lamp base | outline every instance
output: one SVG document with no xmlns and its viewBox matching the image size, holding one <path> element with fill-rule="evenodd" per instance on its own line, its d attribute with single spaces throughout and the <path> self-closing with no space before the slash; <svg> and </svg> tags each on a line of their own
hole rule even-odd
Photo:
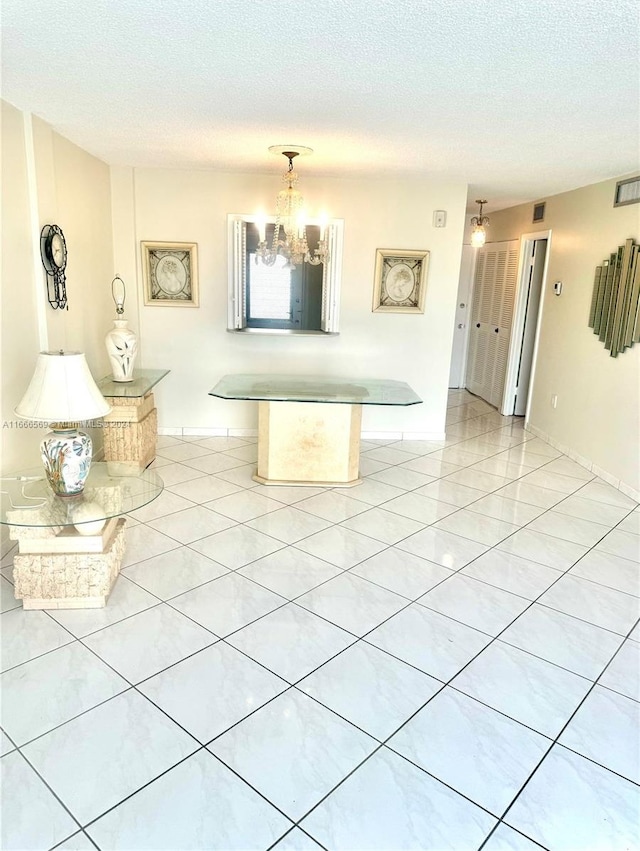
<svg viewBox="0 0 640 851">
<path fill-rule="evenodd" d="M 57 496 L 66 497 L 76 496 L 83 492 L 85 482 L 89 472 L 92 458 L 92 442 L 90 436 L 78 430 L 76 426 L 64 423 L 52 424 L 52 430 L 45 437 L 40 445 L 41 455 L 49 485 Z"/>
</svg>

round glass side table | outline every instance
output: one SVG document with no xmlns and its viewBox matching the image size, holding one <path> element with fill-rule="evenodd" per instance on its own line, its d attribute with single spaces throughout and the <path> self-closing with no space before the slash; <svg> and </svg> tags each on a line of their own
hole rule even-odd
<svg viewBox="0 0 640 851">
<path fill-rule="evenodd" d="M 154 470 L 141 470 L 137 465 L 118 462 L 93 462 L 83 494 L 73 497 L 60 497 L 53 494 L 41 467 L 0 477 L 0 523 L 8 525 L 11 539 L 18 541 L 18 554 L 14 556 L 14 592 L 17 599 L 22 599 L 24 609 L 93 608 L 104 606 L 120 571 L 125 547 L 124 531 L 126 522 L 122 515 L 146 505 L 163 491 L 163 482 Z"/>
</svg>

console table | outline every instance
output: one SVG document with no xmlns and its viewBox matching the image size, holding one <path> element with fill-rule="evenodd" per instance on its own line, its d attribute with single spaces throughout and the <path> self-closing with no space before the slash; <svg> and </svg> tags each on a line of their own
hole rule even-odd
<svg viewBox="0 0 640 851">
<path fill-rule="evenodd" d="M 125 545 L 124 536 L 125 520 L 121 515 L 141 507 L 156 498 L 163 490 L 162 479 L 152 470 L 140 470 L 136 464 L 93 462 L 83 493 L 76 497 L 60 497 L 53 494 L 41 467 L 0 478 L 0 522 L 9 526 L 11 539 L 18 541 L 18 554 L 14 556 L 14 592 L 17 599 L 23 599 L 23 609 L 92 608 L 104 606 L 120 571 Z"/>
<path fill-rule="evenodd" d="M 115 382 L 111 376 L 106 376 L 96 383 L 98 387 L 112 407 L 112 412 L 104 417 L 104 456 L 107 461 L 134 462 L 143 470 L 155 459 L 157 438 L 157 410 L 155 406 L 152 388 L 169 373 L 169 370 L 149 370 L 141 369 L 133 371 L 133 380 L 128 382 Z"/>
<path fill-rule="evenodd" d="M 362 405 L 409 406 L 423 402 L 405 382 L 388 380 L 257 374 L 234 374 L 224 376 L 208 394 L 222 399 L 259 401 L 258 465 L 254 480 L 269 485 L 303 485 L 348 487 L 359 484 L 359 457 Z"/>
</svg>

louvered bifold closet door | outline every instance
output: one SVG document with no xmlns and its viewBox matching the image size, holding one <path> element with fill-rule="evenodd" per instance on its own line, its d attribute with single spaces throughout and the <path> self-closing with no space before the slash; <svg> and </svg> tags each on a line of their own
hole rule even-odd
<svg viewBox="0 0 640 851">
<path fill-rule="evenodd" d="M 503 394 L 514 305 L 518 255 L 517 240 L 500 243 L 490 243 L 478 250 L 471 316 L 472 314 L 466 386 L 469 390 L 497 407 L 501 404 Z"/>
</svg>

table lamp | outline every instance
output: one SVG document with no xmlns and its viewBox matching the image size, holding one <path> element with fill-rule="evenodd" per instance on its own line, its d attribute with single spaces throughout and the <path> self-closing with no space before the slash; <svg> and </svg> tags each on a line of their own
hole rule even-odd
<svg viewBox="0 0 640 851">
<path fill-rule="evenodd" d="M 111 408 L 99 390 L 89 370 L 84 354 L 76 352 L 40 352 L 34 373 L 25 395 L 15 410 L 15 414 L 24 419 L 49 422 L 52 430 L 45 436 L 40 447 L 46 475 L 51 488 L 56 495 L 64 497 L 76 496 L 82 493 L 90 469 L 92 454 L 92 441 L 88 434 L 78 430 L 78 422 L 102 417 L 110 412 Z"/>
</svg>

